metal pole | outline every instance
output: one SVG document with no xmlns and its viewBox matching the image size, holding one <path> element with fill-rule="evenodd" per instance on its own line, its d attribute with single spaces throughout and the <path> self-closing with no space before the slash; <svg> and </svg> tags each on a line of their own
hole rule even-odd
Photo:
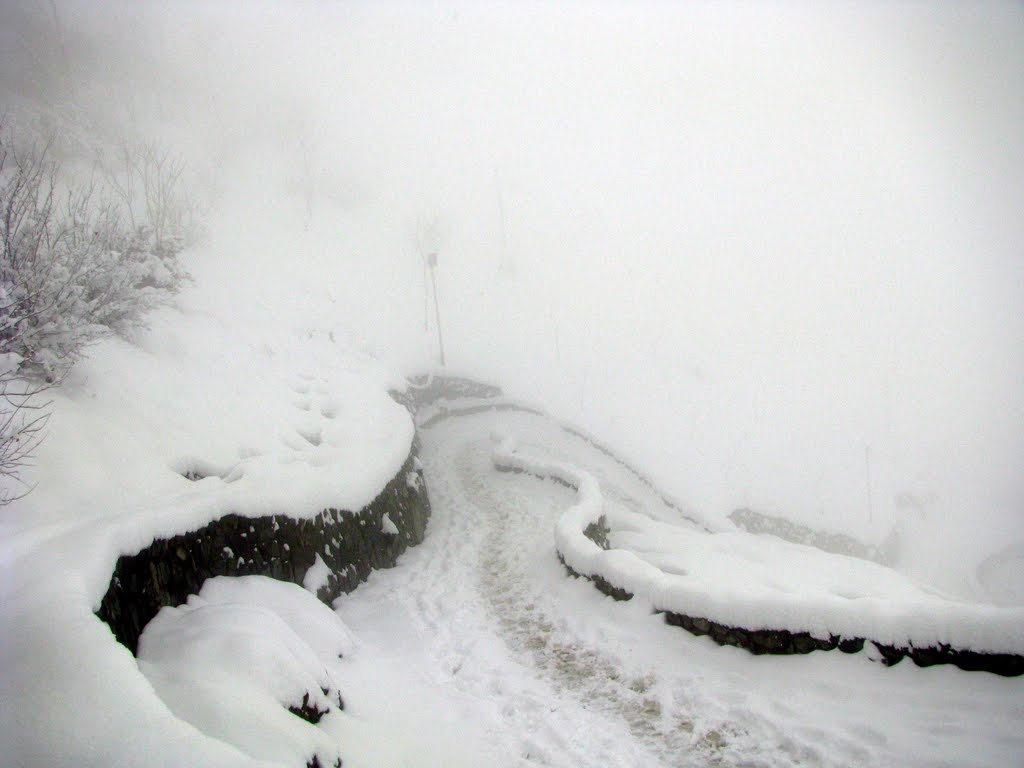
<svg viewBox="0 0 1024 768">
<path fill-rule="evenodd" d="M 423 271 L 422 275 L 423 279 L 424 299 L 424 332 L 429 331 L 429 293 L 427 285 L 427 275 L 428 267 L 427 260 L 423 258 Z"/>
<path fill-rule="evenodd" d="M 865 445 L 865 466 L 866 484 L 868 500 L 868 517 L 870 523 L 873 518 L 873 494 L 871 472 L 870 446 Z"/>
<path fill-rule="evenodd" d="M 497 193 L 500 221 L 501 247 L 502 248 L 499 266 L 499 271 L 508 274 L 512 272 L 508 254 L 508 242 L 505 211 L 500 178 L 496 165 L 494 171 Z"/>
<path fill-rule="evenodd" d="M 437 295 L 435 267 L 436 269 L 437 257 L 436 253 L 432 253 L 429 258 L 428 265 L 429 263 L 433 291 L 435 310 L 435 316 L 437 328 L 440 358 L 440 363 L 442 368 L 446 366 L 445 359 L 442 331 L 439 310 L 439 305 Z"/>
</svg>

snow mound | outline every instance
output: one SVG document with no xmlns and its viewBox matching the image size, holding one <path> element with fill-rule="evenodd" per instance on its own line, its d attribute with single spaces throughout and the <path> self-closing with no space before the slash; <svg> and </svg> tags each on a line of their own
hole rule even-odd
<svg viewBox="0 0 1024 768">
<path fill-rule="evenodd" d="M 814 548 L 738 530 L 711 533 L 694 527 L 654 519 L 638 511 L 606 508 L 600 486 L 590 474 L 571 465 L 525 455 L 511 438 L 504 438 L 491 456 L 495 467 L 552 478 L 578 489 L 575 503 L 558 518 L 554 534 L 557 551 L 570 569 L 584 576 L 602 579 L 614 587 L 649 601 L 654 610 L 691 616 L 750 630 L 784 630 L 826 640 L 831 636 L 862 638 L 897 647 L 934 648 L 946 647 L 979 653 L 1024 655 L 1024 608 L 960 602 L 914 582 L 895 570 L 864 560 L 827 553 Z M 607 551 L 584 534 L 587 529 L 605 521 L 611 529 Z"/>
<path fill-rule="evenodd" d="M 164 608 L 147 626 L 139 640 L 138 666 L 173 713 L 207 735 L 232 745 L 254 758 L 273 760 L 292 765 L 303 765 L 315 755 L 325 767 L 340 760 L 338 740 L 329 731 L 331 715 L 343 708 L 342 697 L 331 667 L 351 644 L 351 637 L 337 615 L 297 585 L 258 576 L 220 577 L 209 580 L 197 596 L 192 596 L 184 606 Z"/>
<path fill-rule="evenodd" d="M 385 513 L 382 518 L 381 525 L 381 529 L 383 533 L 397 536 L 400 532 L 398 528 L 387 513 Z"/>
<path fill-rule="evenodd" d="M 303 579 L 303 587 L 314 595 L 316 595 L 320 589 L 328 585 L 330 574 L 330 570 L 319 554 L 316 554 L 313 565 L 309 567 Z"/>
</svg>

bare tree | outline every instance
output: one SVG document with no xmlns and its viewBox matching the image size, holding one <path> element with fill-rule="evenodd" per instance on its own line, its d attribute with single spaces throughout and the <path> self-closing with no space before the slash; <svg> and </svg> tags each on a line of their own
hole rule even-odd
<svg viewBox="0 0 1024 768">
<path fill-rule="evenodd" d="M 36 449 L 42 441 L 46 424 L 49 418 L 49 401 L 40 402 L 39 397 L 50 385 L 33 385 L 10 371 L 0 375 L 0 507 L 25 495 L 32 488 L 21 478 L 21 471 L 32 462 Z"/>
<path fill-rule="evenodd" d="M 16 154 L 10 142 L 0 143 L 0 233 L 3 250 L 0 265 L 0 506 L 18 498 L 29 490 L 20 477 L 21 470 L 29 463 L 42 438 L 42 431 L 48 418 L 47 403 L 39 403 L 37 396 L 50 385 L 32 383 L 21 374 L 23 341 L 19 336 L 24 326 L 45 311 L 37 306 L 42 294 L 36 284 L 16 286 L 18 274 L 30 274 L 40 266 L 42 279 L 53 279 L 53 265 L 39 265 L 37 255 L 51 245 L 55 234 L 39 224 L 50 219 L 54 208 L 55 169 L 42 162 L 31 162 Z M 63 291 L 57 290 L 51 300 L 59 301 Z"/>
<path fill-rule="evenodd" d="M 193 239 L 197 227 L 195 211 L 186 201 L 181 192 L 181 180 L 186 165 L 181 158 L 151 142 L 131 144 L 123 142 L 117 152 L 118 167 L 104 166 L 108 183 L 121 202 L 131 228 L 150 227 L 158 248 L 181 247 L 182 241 Z"/>
<path fill-rule="evenodd" d="M 56 360 L 73 360 L 80 344 L 68 336 L 66 325 L 54 321 L 59 318 L 75 319 L 79 300 L 74 286 L 84 265 L 64 257 L 73 223 L 57 223 L 57 167 L 47 160 L 48 145 L 18 151 L 5 136 L 0 145 L 0 235 L 3 250 L 0 271 L 0 353 L 18 356 L 22 370 L 35 369 L 51 382 L 60 378 Z"/>
</svg>

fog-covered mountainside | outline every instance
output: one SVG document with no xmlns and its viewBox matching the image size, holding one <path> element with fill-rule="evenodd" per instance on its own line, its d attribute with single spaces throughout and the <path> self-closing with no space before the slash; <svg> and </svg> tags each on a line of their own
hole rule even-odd
<svg viewBox="0 0 1024 768">
<path fill-rule="evenodd" d="M 1024 589 L 1024 259 L 1024 100 L 1024 11 L 1014 2 L 721 5 L 716 3 L 154 3 L 0 0 L 0 404 L 1 740 L 17 764 L 333 764 L 661 765 L 719 759 L 725 764 L 998 764 L 1018 753 L 1019 682 L 950 668 L 882 667 L 857 652 L 757 660 L 662 624 L 647 608 L 723 625 L 879 641 L 880 646 L 1018 654 Z M 295 585 L 218 580 L 162 618 L 136 659 L 96 616 L 119 558 L 232 515 L 310 521 L 327 509 L 357 513 L 402 480 L 440 505 L 422 546 L 329 610 Z M 414 419 L 409 378 L 427 371 L 492 382 L 546 425 L 577 424 L 581 443 L 508 413 L 448 419 L 443 401 Z M 640 472 L 650 498 L 606 473 L 592 442 Z M 635 596 L 621 606 L 565 573 L 567 566 Z M 619 509 L 603 519 L 606 551 L 586 535 L 598 499 Z M 411 691 L 396 715 L 408 737 L 396 740 L 387 716 L 402 685 Z M 583 502 L 579 528 L 552 534 L 566 510 Z M 282 701 L 322 714 L 296 727 Z M 307 579 L 312 592 L 327 583 L 325 553 Z M 374 513 L 375 533 L 393 537 L 394 519 Z M 412 470 L 419 438 L 434 453 Z M 807 673 L 815 692 L 787 685 Z M 826 700 L 846 705 L 815 721 Z M 519 508 L 536 529 L 511 526 Z M 223 718 L 223 690 L 238 691 Z"/>
</svg>

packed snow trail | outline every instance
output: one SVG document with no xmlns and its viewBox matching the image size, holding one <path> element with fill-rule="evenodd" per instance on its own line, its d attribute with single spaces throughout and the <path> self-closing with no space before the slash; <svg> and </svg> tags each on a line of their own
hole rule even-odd
<svg viewBox="0 0 1024 768">
<path fill-rule="evenodd" d="M 338 602 L 339 614 L 362 640 L 363 667 L 394 675 L 402 692 L 393 714 L 399 720 L 422 723 L 430 709 L 450 733 L 448 762 L 505 766 L 919 766 L 1012 764 L 1024 750 L 1019 724 L 1024 711 L 1021 682 L 947 668 L 918 669 L 908 663 L 889 670 L 860 656 L 819 653 L 797 657 L 756 657 L 667 626 L 638 601 L 619 603 L 598 593 L 589 582 L 568 577 L 555 552 L 552 530 L 557 516 L 573 502 L 573 490 L 526 475 L 495 472 L 491 459 L 494 431 L 513 433 L 530 452 L 573 462 L 598 478 L 608 503 L 622 504 L 661 519 L 687 524 L 657 493 L 608 456 L 539 415 L 503 411 L 451 418 L 424 430 L 422 457 L 433 510 L 426 543 L 405 555 L 397 568 L 372 575 L 369 583 Z M 402 764 L 435 765 L 438 755 L 421 755 Z M 358 695 L 352 695 L 349 708 L 358 713 Z"/>
</svg>

